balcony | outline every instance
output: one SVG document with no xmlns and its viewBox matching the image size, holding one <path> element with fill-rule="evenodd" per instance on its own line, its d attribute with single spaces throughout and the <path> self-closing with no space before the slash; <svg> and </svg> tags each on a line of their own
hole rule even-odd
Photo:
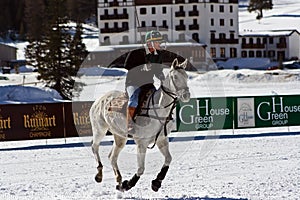
<svg viewBox="0 0 300 200">
<path fill-rule="evenodd" d="M 127 28 L 122 28 L 124 27 L 120 28 L 104 28 L 100 29 L 101 33 L 107 33 L 105 34 L 110 33 L 117 33 L 124 32 L 130 30 Z"/>
<path fill-rule="evenodd" d="M 116 0 L 112 1 L 114 2 L 109 2 L 109 6 L 112 7 L 119 7 L 119 2 Z"/>
<path fill-rule="evenodd" d="M 218 0 L 210 0 L 210 3 L 218 3 L 220 1 Z"/>
<path fill-rule="evenodd" d="M 189 3 L 198 3 L 198 0 L 189 0 Z"/>
<path fill-rule="evenodd" d="M 212 44 L 238 44 L 239 42 L 239 40 L 237 39 L 229 39 L 223 38 L 225 39 L 221 38 L 223 39 L 211 39 L 210 42 Z"/>
<path fill-rule="evenodd" d="M 135 5 L 157 5 L 161 4 L 159 5 L 164 4 L 173 4 L 173 0 L 158 0 L 160 1 L 154 0 L 135 0 Z"/>
<path fill-rule="evenodd" d="M 190 17 L 195 16 L 199 16 L 199 11 L 197 10 L 192 10 L 194 11 L 189 11 L 189 15 Z"/>
<path fill-rule="evenodd" d="M 197 24 L 191 24 L 193 25 L 189 25 L 189 30 L 199 30 L 199 25 Z"/>
<path fill-rule="evenodd" d="M 243 49 L 265 49 L 265 44 L 247 44 L 243 43 L 242 46 Z"/>
<path fill-rule="evenodd" d="M 126 12 L 126 14 L 118 14 L 106 15 L 102 15 L 100 16 L 100 20 L 109 20 L 124 19 L 129 19 L 129 16 Z"/>
<path fill-rule="evenodd" d="M 229 3 L 233 3 L 238 4 L 238 0 L 229 0 Z"/>
<path fill-rule="evenodd" d="M 287 48 L 287 44 L 285 43 L 277 43 L 276 47 L 279 48 Z"/>
<path fill-rule="evenodd" d="M 185 2 L 185 0 L 175 0 L 175 4 L 184 4 Z"/>
<path fill-rule="evenodd" d="M 178 31 L 185 31 L 186 30 L 186 26 L 184 25 L 177 25 L 176 27 L 175 25 L 175 30 Z"/>
<path fill-rule="evenodd" d="M 183 11 L 179 11 L 175 12 L 175 17 L 185 17 L 185 12 Z"/>
</svg>

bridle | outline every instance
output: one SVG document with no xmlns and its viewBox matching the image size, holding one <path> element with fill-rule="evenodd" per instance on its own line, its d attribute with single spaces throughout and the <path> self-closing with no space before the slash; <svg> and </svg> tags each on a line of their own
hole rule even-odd
<svg viewBox="0 0 300 200">
<path fill-rule="evenodd" d="M 162 126 L 161 127 L 159 131 L 157 132 L 153 146 L 147 148 L 151 149 L 155 147 L 156 143 L 157 140 L 163 128 L 164 130 L 164 135 L 167 136 L 167 124 L 173 119 L 172 116 L 173 112 L 176 107 L 176 104 L 178 100 L 178 94 L 175 93 L 169 90 L 162 84 L 161 86 L 161 90 L 167 95 L 172 98 L 172 102 L 167 105 L 163 106 L 164 109 L 171 107 L 171 108 L 167 117 L 159 117 L 157 111 L 157 109 L 153 109 L 153 110 L 155 114 L 154 118 L 159 120 Z M 180 91 L 184 91 L 183 94 L 186 90 L 187 92 L 189 89 L 187 86 L 183 88 L 178 88 L 178 87 L 175 83 L 173 78 L 170 77 L 172 84 L 176 91 L 178 91 L 177 93 L 181 93 Z M 183 69 L 185 68 L 176 66 L 171 70 L 176 70 L 180 69 L 185 70 Z M 151 99 L 152 97 L 152 105 L 154 105 L 154 94 L 153 92 Z"/>
</svg>

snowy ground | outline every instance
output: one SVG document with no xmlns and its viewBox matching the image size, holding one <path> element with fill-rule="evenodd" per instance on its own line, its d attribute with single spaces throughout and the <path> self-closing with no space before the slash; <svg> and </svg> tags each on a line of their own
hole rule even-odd
<svg viewBox="0 0 300 200">
<path fill-rule="evenodd" d="M 146 159 L 146 170 L 136 187 L 126 193 L 120 193 L 115 190 L 115 182 L 113 172 L 106 156 L 111 149 L 110 145 L 102 146 L 101 150 L 104 166 L 104 180 L 100 185 L 93 180 L 96 172 L 96 165 L 90 147 L 60 148 L 47 149 L 8 151 L 0 151 L 1 166 L 0 171 L 0 199 L 84 199 L 88 200 L 101 199 L 201 199 L 209 200 L 262 199 L 286 199 L 293 200 L 300 199 L 300 168 L 299 164 L 300 156 L 300 136 L 280 136 L 277 137 L 207 140 L 179 142 L 171 142 L 171 150 L 173 157 L 173 162 L 161 189 L 156 193 L 151 190 L 150 186 L 151 180 L 155 178 L 163 162 L 162 157 L 156 148 L 148 152 Z M 135 145 L 127 145 L 120 156 L 120 167 L 124 178 L 130 178 L 136 171 Z"/>
</svg>

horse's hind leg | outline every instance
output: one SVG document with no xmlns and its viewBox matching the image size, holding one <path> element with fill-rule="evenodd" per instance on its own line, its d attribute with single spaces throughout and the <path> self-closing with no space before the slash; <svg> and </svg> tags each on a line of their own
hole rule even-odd
<svg viewBox="0 0 300 200">
<path fill-rule="evenodd" d="M 97 168 L 98 172 L 95 177 L 96 182 L 102 182 L 103 175 L 102 174 L 103 165 L 102 165 L 99 153 L 99 146 L 101 141 L 106 134 L 107 130 L 104 125 L 103 123 L 103 126 L 98 122 L 93 121 L 95 120 L 91 120 L 93 134 L 92 149 L 94 155 L 98 165 Z"/>
<path fill-rule="evenodd" d="M 117 164 L 119 154 L 124 147 L 126 143 L 127 139 L 119 136 L 115 134 L 114 135 L 114 143 L 111 151 L 108 157 L 109 157 L 112 166 L 115 174 L 116 180 L 118 184 L 117 187 L 121 187 L 120 186 L 122 183 L 122 178 L 121 174 L 119 170 L 118 163 Z"/>
<path fill-rule="evenodd" d="M 152 180 L 152 190 L 156 192 L 158 191 L 161 186 L 162 181 L 165 177 L 168 171 L 169 167 L 170 164 L 172 159 L 169 149 L 169 143 L 168 138 L 164 138 L 164 139 L 157 142 L 157 145 L 160 151 L 164 156 L 165 157 L 165 161 L 163 166 L 157 176 L 156 179 Z"/>
</svg>

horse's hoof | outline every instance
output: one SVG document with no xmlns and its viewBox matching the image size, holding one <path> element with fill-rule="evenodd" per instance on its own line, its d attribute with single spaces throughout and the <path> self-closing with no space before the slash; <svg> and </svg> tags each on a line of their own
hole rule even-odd
<svg viewBox="0 0 300 200">
<path fill-rule="evenodd" d="M 132 188 L 128 185 L 128 180 L 126 180 L 122 182 L 122 186 L 121 186 L 123 190 L 127 191 Z"/>
<path fill-rule="evenodd" d="M 157 192 L 161 186 L 161 181 L 154 179 L 156 180 L 152 180 L 152 186 L 151 187 L 153 191 Z"/>
<path fill-rule="evenodd" d="M 95 177 L 95 181 L 98 183 L 101 183 L 102 181 L 102 177 L 100 177 L 96 175 Z"/>
<path fill-rule="evenodd" d="M 124 190 L 121 185 L 116 185 L 116 189 L 121 192 L 124 192 Z"/>
</svg>

